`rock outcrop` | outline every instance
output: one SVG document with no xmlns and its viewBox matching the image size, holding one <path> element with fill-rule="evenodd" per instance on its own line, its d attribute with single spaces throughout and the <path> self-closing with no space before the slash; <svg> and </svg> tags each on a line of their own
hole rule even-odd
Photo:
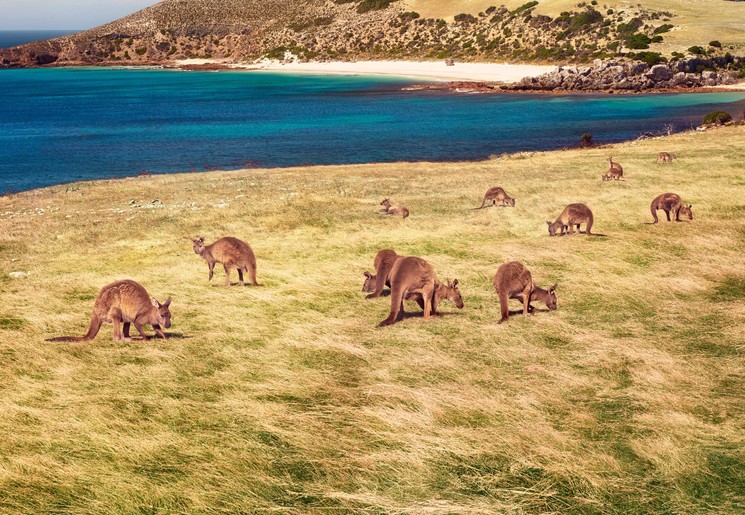
<svg viewBox="0 0 745 515">
<path fill-rule="evenodd" d="M 727 56 L 719 58 L 694 58 L 675 61 L 670 63 L 650 65 L 639 61 L 597 60 L 590 67 L 560 67 L 554 71 L 540 76 L 525 78 L 516 83 L 502 86 L 502 90 L 521 91 L 602 91 L 639 92 L 653 90 L 677 89 L 721 85 L 728 85 L 736 83 L 735 73 L 727 68 L 737 69 L 745 66 L 745 58 Z"/>
</svg>

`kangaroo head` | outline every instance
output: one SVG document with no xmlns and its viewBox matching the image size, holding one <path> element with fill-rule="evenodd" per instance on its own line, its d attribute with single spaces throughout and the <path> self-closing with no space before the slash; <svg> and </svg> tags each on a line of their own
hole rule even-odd
<svg viewBox="0 0 745 515">
<path fill-rule="evenodd" d="M 362 289 L 362 292 L 370 293 L 375 291 L 376 275 L 371 274 L 369 271 L 364 271 L 365 279 Z"/>
<path fill-rule="evenodd" d="M 555 224 L 549 221 L 547 221 L 549 235 L 551 236 L 555 236 L 556 234 L 557 228 Z"/>
<path fill-rule="evenodd" d="M 692 209 L 692 205 L 688 204 L 690 205 L 683 205 L 680 209 L 680 214 L 687 216 L 689 220 L 693 219 Z"/>
<path fill-rule="evenodd" d="M 152 305 L 156 310 L 156 314 L 157 324 L 163 327 L 167 328 L 171 328 L 171 314 L 169 308 L 171 301 L 170 295 L 166 301 L 162 304 L 154 298 L 151 299 Z"/>
<path fill-rule="evenodd" d="M 550 287 L 546 300 L 546 305 L 549 310 L 556 310 L 558 305 L 557 296 L 555 291 L 557 287 L 557 284 L 555 284 Z"/>
<path fill-rule="evenodd" d="M 389 198 L 386 198 L 379 204 L 386 207 L 389 207 L 391 204 Z"/>
<path fill-rule="evenodd" d="M 510 198 L 508 201 L 508 205 L 509 205 L 514 208 L 516 199 L 514 198 Z"/>
<path fill-rule="evenodd" d="M 200 255 L 204 252 L 205 246 L 205 241 L 204 237 L 199 237 L 197 238 L 190 238 L 193 243 L 193 249 L 195 253 L 196 254 Z"/>
<path fill-rule="evenodd" d="M 454 304 L 457 308 L 462 309 L 464 305 L 460 291 L 458 287 L 459 280 L 455 279 L 454 278 L 453 282 L 447 281 L 445 298 Z"/>
</svg>

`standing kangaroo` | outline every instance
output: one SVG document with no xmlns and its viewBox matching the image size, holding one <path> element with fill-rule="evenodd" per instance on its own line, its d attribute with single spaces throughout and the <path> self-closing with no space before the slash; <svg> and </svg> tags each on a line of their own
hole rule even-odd
<svg viewBox="0 0 745 515">
<path fill-rule="evenodd" d="M 659 222 L 656 211 L 660 209 L 664 210 L 669 223 L 671 220 L 670 213 L 673 212 L 675 217 L 675 222 L 680 222 L 680 214 L 687 215 L 689 220 L 693 220 L 692 205 L 683 205 L 680 196 L 674 193 L 664 193 L 654 198 L 650 207 L 651 213 L 654 219 L 653 225 Z"/>
<path fill-rule="evenodd" d="M 509 196 L 502 187 L 495 187 L 488 189 L 480 206 L 471 210 L 477 210 L 485 208 L 487 203 L 490 202 L 492 206 L 496 206 L 497 201 L 501 202 L 501 207 L 509 206 L 514 207 L 516 199 Z"/>
<path fill-rule="evenodd" d="M 500 324 L 508 320 L 509 316 L 508 299 L 516 299 L 523 303 L 523 313 L 526 317 L 533 309 L 530 303 L 534 301 L 544 302 L 550 311 L 557 309 L 557 297 L 555 291 L 558 285 L 554 284 L 548 291 L 534 285 L 530 271 L 520 262 L 514 261 L 500 265 L 492 282 L 499 296 L 501 315 Z"/>
<path fill-rule="evenodd" d="M 384 207 L 381 211 L 381 214 L 392 215 L 401 215 L 405 220 L 409 215 L 409 211 L 407 207 L 401 205 L 397 206 L 393 206 L 388 198 L 386 198 L 379 204 Z"/>
<path fill-rule="evenodd" d="M 257 283 L 256 274 L 256 260 L 250 245 L 234 237 L 222 237 L 210 245 L 205 245 L 204 236 L 196 239 L 189 238 L 193 243 L 193 251 L 207 261 L 209 266 L 209 281 L 213 279 L 215 263 L 222 263 L 226 274 L 226 286 L 230 287 L 230 269 L 237 269 L 239 277 L 239 285 L 244 285 L 244 272 L 248 272 L 250 283 L 255 286 L 261 286 Z"/>
<path fill-rule="evenodd" d="M 133 280 L 121 280 L 103 287 L 95 300 L 91 322 L 87 334 L 82 337 L 65 336 L 48 339 L 47 341 L 86 341 L 94 339 L 103 323 L 114 323 L 113 340 L 130 340 L 129 334 L 130 324 L 133 324 L 144 340 L 149 339 L 141 327 L 146 324 L 151 325 L 156 333 L 164 339 L 167 339 L 160 327 L 171 328 L 171 315 L 169 309 L 171 301 L 170 297 L 162 304 L 155 299 L 151 298 L 143 286 Z M 119 326 L 123 321 L 123 332 Z"/>
<path fill-rule="evenodd" d="M 379 326 L 391 325 L 404 318 L 403 300 L 416 300 L 423 309 L 425 319 L 429 319 L 431 314 L 437 314 L 436 308 L 439 302 L 444 299 L 451 300 L 460 310 L 463 306 L 462 298 L 458 286 L 458 280 L 444 284 L 439 281 L 431 265 L 421 258 L 415 257 L 402 257 L 396 261 L 390 273 L 391 295 L 391 310 L 388 318 L 381 322 Z"/>
<path fill-rule="evenodd" d="M 567 230 L 569 235 L 574 235 L 574 226 L 576 225 L 578 233 L 580 230 L 580 224 L 586 224 L 586 235 L 597 235 L 590 232 L 594 221 L 593 215 L 591 211 L 585 204 L 577 203 L 568 205 L 554 222 L 547 221 L 549 234 L 551 236 L 555 236 L 559 231 L 559 235 L 564 235 Z"/>
<path fill-rule="evenodd" d="M 671 162 L 678 157 L 674 154 L 666 152 L 659 152 L 656 159 L 656 163 L 664 162 Z"/>
<path fill-rule="evenodd" d="M 620 180 L 623 175 L 623 169 L 621 165 L 612 161 L 612 157 L 609 157 L 609 164 L 610 166 L 608 170 L 601 178 L 604 180 Z"/>
<path fill-rule="evenodd" d="M 390 286 L 389 276 L 394 264 L 401 256 L 391 249 L 383 249 L 376 254 L 374 261 L 375 275 L 371 274 L 367 271 L 363 272 L 366 278 L 363 286 L 362 291 L 370 293 L 365 299 L 370 299 L 380 297 L 385 286 Z"/>
</svg>

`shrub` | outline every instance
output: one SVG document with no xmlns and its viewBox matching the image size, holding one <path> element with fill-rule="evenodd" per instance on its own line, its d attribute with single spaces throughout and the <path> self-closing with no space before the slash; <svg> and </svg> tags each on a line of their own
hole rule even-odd
<svg viewBox="0 0 745 515">
<path fill-rule="evenodd" d="M 714 41 L 709 42 L 709 46 L 717 48 L 721 48 L 722 47 L 721 43 L 717 40 L 712 40 Z"/>
<path fill-rule="evenodd" d="M 396 0 L 364 0 L 357 6 L 357 12 L 361 14 L 374 10 L 381 10 L 386 8 Z"/>
<path fill-rule="evenodd" d="M 658 43 L 662 42 L 664 38 L 660 35 L 657 35 L 653 37 L 652 36 L 651 41 L 653 43 Z"/>
<path fill-rule="evenodd" d="M 414 20 L 420 18 L 420 14 L 416 12 L 412 11 L 408 12 L 400 13 L 399 17 L 402 22 L 409 22 Z"/>
<path fill-rule="evenodd" d="M 147 50 L 147 48 L 145 47 L 139 47 L 135 49 L 136 54 L 141 56 L 145 54 Z"/>
<path fill-rule="evenodd" d="M 653 42 L 648 36 L 642 33 L 636 33 L 624 39 L 625 46 L 631 49 L 644 49 L 649 48 L 649 43 Z"/>
<path fill-rule="evenodd" d="M 703 116 L 703 124 L 706 125 L 714 124 L 719 125 L 726 123 L 732 120 L 732 116 L 728 113 L 723 111 L 716 111 Z"/>
<path fill-rule="evenodd" d="M 655 35 L 665 33 L 670 31 L 674 26 L 675 25 L 669 24 L 664 24 L 654 29 L 653 34 Z"/>
<path fill-rule="evenodd" d="M 517 14 L 526 10 L 531 9 L 536 6 L 539 2 L 534 0 L 526 3 L 516 9 L 511 13 L 513 14 Z"/>
<path fill-rule="evenodd" d="M 587 147 L 591 146 L 592 142 L 591 143 L 592 138 L 592 134 L 588 132 L 586 132 L 581 135 L 581 146 L 583 147 Z"/>
<path fill-rule="evenodd" d="M 647 64 L 651 66 L 665 62 L 667 62 L 667 58 L 656 52 L 640 52 L 635 54 L 634 53 L 634 58 Z"/>
<path fill-rule="evenodd" d="M 477 19 L 472 15 L 465 13 L 461 13 L 457 15 L 455 15 L 454 19 L 456 22 L 465 23 L 473 23 L 477 21 Z"/>
<path fill-rule="evenodd" d="M 593 9 L 589 9 L 573 17 L 570 23 L 568 31 L 575 32 L 588 29 L 592 25 L 602 21 L 603 17 L 601 13 Z"/>
<path fill-rule="evenodd" d="M 702 55 L 706 53 L 706 51 L 700 46 L 692 46 L 688 48 L 688 52 L 689 52 L 696 55 Z"/>
</svg>

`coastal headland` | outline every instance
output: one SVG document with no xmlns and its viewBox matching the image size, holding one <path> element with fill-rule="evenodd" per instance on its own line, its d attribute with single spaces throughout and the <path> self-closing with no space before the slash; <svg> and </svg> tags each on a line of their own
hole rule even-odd
<svg viewBox="0 0 745 515">
<path fill-rule="evenodd" d="M 506 155 L 479 162 L 378 164 L 162 175 L 66 184 L 0 197 L 0 320 L 1 454 L 0 509 L 4 512 L 96 511 L 329 510 L 396 512 L 626 512 L 737 512 L 745 504 L 745 467 L 742 394 L 745 371 L 745 278 L 741 149 L 745 146 L 745 129 L 742 125 L 594 148 Z M 360 285 L 381 247 L 428 259 L 442 280 L 458 278 L 465 306 L 461 311 L 444 304 L 441 317 L 425 321 L 415 315 L 388 329 L 374 327 L 388 314 L 390 299 L 365 300 Z M 44 338 L 86 332 L 95 296 L 103 284 L 132 277 L 159 299 L 172 296 L 170 339 L 112 343 L 108 326 L 91 342 L 49 343 Z M 193 253 L 188 235 L 212 240 L 229 234 L 248 241 L 256 254 L 261 287 L 216 287 L 207 281 L 207 264 Z M 500 263 L 522 260 L 542 287 L 558 283 L 558 311 L 513 316 L 503 325 L 491 279 Z M 571 202 L 585 202 L 595 213 L 594 230 L 608 237 L 548 237 L 546 224 Z M 651 225 L 650 200 L 671 190 L 693 205 L 694 220 Z M 499 185 L 517 199 L 515 207 L 475 210 L 487 189 Z M 408 206 L 412 214 L 405 220 L 376 214 L 384 197 Z M 625 181 L 601 181 L 609 156 L 623 165 Z M 660 150 L 678 155 L 673 163 L 655 164 Z"/>
</svg>

